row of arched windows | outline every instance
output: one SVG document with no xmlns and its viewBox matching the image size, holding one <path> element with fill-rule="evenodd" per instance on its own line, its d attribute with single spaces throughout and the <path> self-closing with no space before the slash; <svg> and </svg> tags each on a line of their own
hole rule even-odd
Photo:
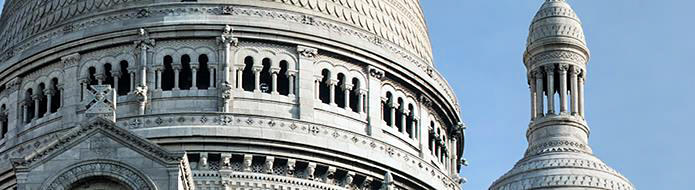
<svg viewBox="0 0 695 190">
<path fill-rule="evenodd" d="M 356 113 L 364 113 L 366 106 L 366 92 L 365 94 L 359 78 L 355 77 L 349 78 L 343 73 L 338 73 L 334 79 L 331 72 L 328 68 L 321 71 L 321 78 L 316 81 L 317 97 L 322 103 L 332 105 L 352 111 Z"/>
<path fill-rule="evenodd" d="M 394 127 L 400 132 L 408 135 L 409 138 L 413 139 L 417 139 L 418 129 L 418 120 L 415 113 L 415 107 L 413 103 L 406 103 L 403 97 L 395 97 L 394 94 L 389 91 L 387 91 L 385 96 L 382 100 L 381 104 L 382 106 L 382 119 L 388 127 Z"/>
<path fill-rule="evenodd" d="M 444 161 L 448 160 L 448 154 L 446 146 L 444 143 L 447 142 L 447 138 L 445 134 L 444 134 L 439 126 L 436 125 L 434 121 L 430 121 L 430 129 L 428 145 L 428 149 L 429 149 L 431 154 L 438 158 L 440 162 L 445 163 L 447 163 Z"/>
<path fill-rule="evenodd" d="M 281 60 L 278 65 L 278 67 L 273 67 L 272 59 L 268 58 L 262 59 L 260 64 L 256 63 L 256 60 L 251 56 L 244 57 L 244 67 L 241 73 L 240 80 L 241 78 L 241 86 L 237 86 L 237 88 L 241 88 L 245 91 L 259 91 L 263 93 L 276 94 L 287 96 L 295 94 L 295 76 L 289 74 L 289 62 L 286 60 Z"/>
<path fill-rule="evenodd" d="M 129 71 L 129 65 L 128 61 L 123 60 L 118 63 L 118 67 L 116 68 L 110 63 L 105 63 L 98 69 L 99 66 L 95 65 L 92 65 L 87 68 L 87 76 L 82 78 L 83 88 L 82 97 L 84 98 L 88 85 L 110 85 L 115 91 L 119 96 L 126 95 L 131 92 L 134 88 L 134 77 L 135 79 L 134 71 Z"/>
<path fill-rule="evenodd" d="M 193 62 L 191 56 L 187 54 L 180 56 L 179 63 L 175 63 L 174 58 L 170 55 L 163 56 L 163 67 L 156 69 L 156 84 L 155 88 L 165 91 L 178 90 L 205 89 L 214 88 L 215 84 L 215 69 L 209 66 L 209 57 L 205 54 L 192 58 L 198 62 Z"/>
<path fill-rule="evenodd" d="M 42 118 L 49 114 L 57 112 L 62 105 L 61 90 L 58 86 L 59 80 L 56 78 L 51 79 L 49 84 L 42 82 L 35 88 L 28 88 L 25 92 L 25 100 L 23 106 L 23 117 L 25 123 L 30 123 L 32 120 Z"/>
</svg>

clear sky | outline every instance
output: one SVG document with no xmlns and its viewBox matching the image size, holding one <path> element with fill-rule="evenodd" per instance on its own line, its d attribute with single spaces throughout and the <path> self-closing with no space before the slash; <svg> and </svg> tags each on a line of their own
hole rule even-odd
<svg viewBox="0 0 695 190">
<path fill-rule="evenodd" d="M 591 128 L 590 143 L 595 155 L 630 179 L 638 189 L 693 189 L 695 146 L 694 140 L 695 96 L 695 21 L 694 0 L 571 0 L 570 3 L 583 21 L 587 42 L 592 54 L 588 69 L 586 92 L 587 119 Z M 467 123 L 465 156 L 470 162 L 470 166 L 463 169 L 462 173 L 469 181 L 463 189 L 478 190 L 485 189 L 496 179 L 511 168 L 524 152 L 527 146 L 525 135 L 530 113 L 528 92 L 522 58 L 530 22 L 544 0 L 422 0 L 426 15 L 438 70 L 444 74 L 454 88 L 461 103 L 463 119 Z"/>
<path fill-rule="evenodd" d="M 592 130 L 590 142 L 596 155 L 627 177 L 640 189 L 690 189 L 695 168 L 695 136 L 695 110 L 695 41 L 694 0 L 572 0 L 571 3 L 583 22 L 592 58 L 589 64 L 586 91 L 587 118 Z M 461 102 L 464 119 L 468 127 L 466 134 L 466 156 L 470 163 L 462 172 L 468 180 L 463 189 L 476 190 L 485 189 L 498 177 L 511 168 L 522 155 L 526 147 L 525 132 L 529 119 L 529 98 L 522 57 L 530 22 L 543 0 L 422 0 L 427 19 L 434 50 L 436 66 L 446 77 L 454 88 Z"/>
</svg>

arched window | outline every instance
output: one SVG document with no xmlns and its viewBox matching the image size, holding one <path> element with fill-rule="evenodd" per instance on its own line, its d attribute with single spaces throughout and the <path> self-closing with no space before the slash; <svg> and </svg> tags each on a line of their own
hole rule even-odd
<svg viewBox="0 0 695 190">
<path fill-rule="evenodd" d="M 32 99 L 33 93 L 34 95 L 33 89 L 29 88 L 25 93 L 25 117 L 25 123 L 30 123 L 32 119 L 34 119 L 35 113 L 34 115 L 35 105 Z"/>
<path fill-rule="evenodd" d="M 51 87 L 54 91 L 54 94 L 50 97 L 51 99 L 51 110 L 48 110 L 52 113 L 54 113 L 58 111 L 62 104 L 61 95 L 61 90 L 58 86 L 59 81 L 57 78 L 53 78 L 51 81 Z"/>
<path fill-rule="evenodd" d="M 253 69 L 254 61 L 253 57 L 249 56 L 247 56 L 244 60 L 245 67 L 243 71 L 242 82 L 242 88 L 246 91 L 253 91 L 255 87 L 255 75 Z"/>
<path fill-rule="evenodd" d="M 260 85 L 262 89 L 260 89 L 262 92 L 267 93 L 271 93 L 271 89 L 273 89 L 272 84 L 272 76 L 270 71 L 271 67 L 271 60 L 268 58 L 264 58 L 262 61 L 262 65 L 263 67 L 260 74 Z"/>
<path fill-rule="evenodd" d="M 179 89 L 185 90 L 189 90 L 192 86 L 192 72 L 190 64 L 191 60 L 189 55 L 183 55 L 181 58 L 181 65 L 182 67 L 179 74 Z"/>
<path fill-rule="evenodd" d="M 198 89 L 208 89 L 210 86 L 210 72 L 208 64 L 209 59 L 208 59 L 207 55 L 203 54 L 201 55 L 200 55 L 198 59 L 199 65 L 196 78 L 197 86 Z"/>
<path fill-rule="evenodd" d="M 37 90 L 36 94 L 40 95 L 39 96 L 39 102 L 38 113 L 37 118 L 41 118 L 44 117 L 47 111 L 47 100 L 45 92 L 46 86 L 44 83 L 40 83 Z"/>
<path fill-rule="evenodd" d="M 322 79 L 319 85 L 319 98 L 323 103 L 328 104 L 330 103 L 330 90 L 329 86 L 330 74 L 331 74 L 329 70 L 327 69 L 323 69 L 322 72 Z"/>
<path fill-rule="evenodd" d="M 395 120 L 396 126 L 399 132 L 403 132 L 404 130 L 404 125 L 403 121 L 404 113 L 403 115 L 404 102 L 402 98 L 398 98 L 398 100 L 397 101 L 399 106 L 396 111 Z"/>
<path fill-rule="evenodd" d="M 340 73 L 337 75 L 337 79 L 338 81 L 337 85 L 334 89 L 335 103 L 336 103 L 338 107 L 344 108 L 346 107 L 345 94 L 345 80 L 346 76 L 342 73 Z"/>
<path fill-rule="evenodd" d="M 350 98 L 349 96 L 350 102 L 349 100 L 350 104 L 349 106 L 353 112 L 358 112 L 359 100 L 358 102 L 359 98 L 360 94 L 359 95 L 360 89 L 360 83 L 359 79 L 355 78 L 353 78 L 351 84 L 352 82 L 353 87 L 352 91 L 350 93 Z"/>
<path fill-rule="evenodd" d="M 386 122 L 387 126 L 393 126 L 393 123 L 391 123 L 391 110 L 393 102 L 393 96 L 391 92 L 387 92 L 385 101 L 382 101 L 382 119 Z"/>
<path fill-rule="evenodd" d="M 161 81 L 162 87 L 161 85 L 162 90 L 167 91 L 169 91 L 173 89 L 175 84 L 175 73 L 173 67 L 173 59 L 172 57 L 167 55 L 163 58 L 163 62 L 164 68 L 162 72 L 162 77 Z"/>
<path fill-rule="evenodd" d="M 408 104 L 407 111 L 408 109 L 408 115 L 405 115 L 406 119 L 406 132 L 409 136 L 411 139 L 415 137 L 416 131 L 415 121 L 413 115 L 414 117 L 414 108 L 413 104 Z"/>
<path fill-rule="evenodd" d="M 431 121 L 430 124 L 430 129 L 428 139 L 428 149 L 430 150 L 431 154 L 434 154 L 434 131 L 435 125 L 434 121 Z"/>
<path fill-rule="evenodd" d="M 1 118 L 0 119 L 0 139 L 5 138 L 5 137 L 8 132 L 8 115 L 5 103 L 0 106 L 0 117 L 3 117 Z"/>
<path fill-rule="evenodd" d="M 120 75 L 118 83 L 118 88 L 120 89 L 117 89 L 118 95 L 126 95 L 131 91 L 130 87 L 131 81 L 130 83 L 131 78 L 130 74 L 128 71 L 128 62 L 126 61 L 121 61 L 120 64 Z"/>
<path fill-rule="evenodd" d="M 90 67 L 88 68 L 89 80 L 89 85 L 98 85 L 98 79 L 97 81 L 95 74 L 96 76 L 96 68 L 94 67 Z"/>
<path fill-rule="evenodd" d="M 279 92 L 279 94 L 287 96 L 287 94 L 288 96 L 290 91 L 289 86 L 290 86 L 290 82 L 294 82 L 289 80 L 288 71 L 288 62 L 284 60 L 283 59 L 280 63 L 280 70 L 278 74 L 278 86 L 277 88 Z"/>
<path fill-rule="evenodd" d="M 113 89 L 114 85 L 114 79 L 111 73 L 112 71 L 112 65 L 110 63 L 106 63 L 104 66 L 105 81 L 102 83 L 105 85 L 110 85 Z"/>
</svg>

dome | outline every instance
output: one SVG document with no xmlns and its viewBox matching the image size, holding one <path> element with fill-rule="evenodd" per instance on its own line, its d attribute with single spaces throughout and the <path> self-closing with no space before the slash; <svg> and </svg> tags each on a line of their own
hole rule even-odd
<svg viewBox="0 0 695 190">
<path fill-rule="evenodd" d="M 572 44 L 587 49 L 581 22 L 575 12 L 565 0 L 546 0 L 545 2 L 535 16 L 531 24 L 527 44 L 529 49 L 540 46 L 559 43 Z"/>
</svg>

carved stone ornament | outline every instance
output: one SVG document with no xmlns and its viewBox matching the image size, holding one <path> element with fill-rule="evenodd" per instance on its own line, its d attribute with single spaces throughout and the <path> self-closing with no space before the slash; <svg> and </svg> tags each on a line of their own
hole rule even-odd
<svg viewBox="0 0 695 190">
<path fill-rule="evenodd" d="M 314 17 L 307 15 L 303 15 L 302 18 L 301 22 L 304 24 L 311 25 L 312 25 L 316 22 L 315 21 Z"/>
<path fill-rule="evenodd" d="M 221 85 L 221 95 L 222 99 L 227 100 L 228 100 L 232 99 L 233 95 L 232 96 L 233 91 L 233 87 L 231 83 L 227 81 L 224 81 Z"/>
<path fill-rule="evenodd" d="M 316 48 L 312 48 L 303 46 L 298 46 L 297 48 L 297 52 L 298 52 L 300 56 L 307 58 L 313 58 L 317 56 L 318 55 L 318 51 Z"/>
<path fill-rule="evenodd" d="M 133 168 L 128 167 L 121 163 L 106 161 L 95 161 L 76 166 L 66 171 L 52 179 L 52 180 L 47 186 L 41 189 L 68 189 L 77 182 L 86 178 L 100 176 L 105 176 L 117 179 L 125 185 L 133 189 L 146 190 L 154 189 L 153 187 L 144 176 Z"/>
<path fill-rule="evenodd" d="M 17 77 L 11 80 L 6 84 L 6 88 L 10 90 L 8 91 L 15 91 L 19 89 L 21 85 L 21 78 Z"/>
<path fill-rule="evenodd" d="M 87 97 L 85 98 L 87 101 L 87 109 L 85 112 L 86 117 L 90 118 L 93 117 L 102 117 L 110 120 L 115 122 L 115 113 L 116 109 L 115 100 L 115 95 L 112 88 L 108 85 L 91 85 L 89 90 L 87 90 Z"/>
<path fill-rule="evenodd" d="M 145 8 L 143 9 L 141 9 L 137 12 L 136 17 L 139 18 L 149 17 L 150 16 L 150 12 L 149 9 Z"/>
<path fill-rule="evenodd" d="M 230 25 L 226 25 L 223 29 L 222 35 L 220 37 L 220 43 L 225 44 L 223 45 L 238 46 L 239 42 L 239 39 L 234 37 L 233 33 L 233 29 Z"/>
<path fill-rule="evenodd" d="M 138 101 L 142 103 L 146 103 L 148 100 L 147 95 L 148 87 L 143 85 L 138 85 L 135 89 L 134 93 L 137 98 Z"/>
<path fill-rule="evenodd" d="M 80 56 L 80 54 L 78 53 L 74 53 L 69 55 L 68 55 L 61 58 L 62 63 L 64 68 L 68 68 L 76 66 L 79 64 Z"/>
<path fill-rule="evenodd" d="M 138 31 L 139 39 L 135 41 L 136 46 L 142 48 L 148 49 L 154 47 L 156 43 L 154 39 L 149 37 L 149 32 L 144 29 L 145 28 L 139 28 Z"/>
<path fill-rule="evenodd" d="M 432 102 L 431 98 L 430 98 L 423 94 L 424 95 L 420 95 L 420 102 L 421 102 L 423 106 L 427 107 L 431 107 L 432 106 Z"/>
<path fill-rule="evenodd" d="M 369 74 L 370 76 L 380 80 L 384 78 L 385 75 L 383 70 L 377 69 L 379 68 L 370 67 L 369 70 Z"/>
<path fill-rule="evenodd" d="M 234 7 L 229 5 L 225 5 L 221 7 L 221 14 L 224 15 L 232 15 L 234 10 Z"/>
</svg>

